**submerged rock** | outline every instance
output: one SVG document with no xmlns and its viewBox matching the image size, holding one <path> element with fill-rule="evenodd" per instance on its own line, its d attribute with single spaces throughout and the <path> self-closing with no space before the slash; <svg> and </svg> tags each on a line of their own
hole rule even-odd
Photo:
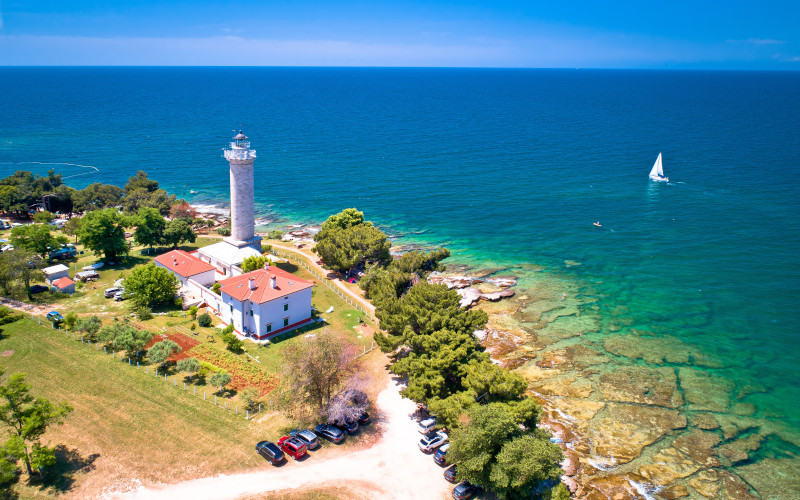
<svg viewBox="0 0 800 500">
<path fill-rule="evenodd" d="M 684 397 L 691 410 L 700 411 L 725 412 L 730 405 L 731 395 L 735 387 L 733 381 L 708 372 L 691 368 L 679 368 L 680 385 L 683 390 Z"/>
<path fill-rule="evenodd" d="M 468 308 L 473 306 L 481 300 L 497 301 L 503 298 L 514 296 L 515 292 L 512 290 L 505 290 L 489 293 L 483 293 L 478 288 L 471 287 L 457 289 L 456 291 L 461 298 L 459 302 L 460 307 L 464 308 Z"/>
<path fill-rule="evenodd" d="M 677 337 L 669 336 L 620 335 L 607 338 L 604 342 L 604 347 L 609 352 L 634 359 L 641 359 L 650 364 L 662 365 L 666 363 L 677 364 L 689 364 L 713 367 L 720 365 L 717 361 L 707 356 L 701 351 L 695 347 L 687 344 Z M 619 318 L 617 322 L 623 321 Z"/>
<path fill-rule="evenodd" d="M 594 453 L 598 460 L 609 466 L 628 462 L 639 456 L 643 448 L 653 443 L 672 430 L 685 428 L 687 424 L 686 417 L 677 411 L 660 407 L 632 405 L 617 403 L 609 403 L 607 415 L 600 423 L 591 430 L 591 437 L 595 444 Z"/>
<path fill-rule="evenodd" d="M 599 388 L 606 400 L 662 406 L 672 408 L 678 408 L 684 403 L 677 386 L 677 379 L 674 369 L 665 367 L 659 368 L 653 368 L 641 366 L 624 366 L 615 370 L 604 373 L 600 376 Z"/>
<path fill-rule="evenodd" d="M 663 449 L 654 456 L 651 463 L 638 468 L 638 472 L 656 485 L 667 485 L 679 479 L 688 477 L 703 469 L 711 467 L 717 467 L 721 465 L 717 459 L 714 447 L 722 440 L 717 434 L 696 429 L 678 437 L 671 446 Z"/>
</svg>

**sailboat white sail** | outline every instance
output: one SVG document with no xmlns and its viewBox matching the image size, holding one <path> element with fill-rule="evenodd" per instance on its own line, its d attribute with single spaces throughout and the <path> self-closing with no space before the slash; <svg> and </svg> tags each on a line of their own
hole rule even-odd
<svg viewBox="0 0 800 500">
<path fill-rule="evenodd" d="M 659 182 L 668 182 L 669 180 L 665 175 L 664 177 L 662 162 L 662 155 L 660 152 L 650 172 L 649 177 L 652 180 Z"/>
</svg>

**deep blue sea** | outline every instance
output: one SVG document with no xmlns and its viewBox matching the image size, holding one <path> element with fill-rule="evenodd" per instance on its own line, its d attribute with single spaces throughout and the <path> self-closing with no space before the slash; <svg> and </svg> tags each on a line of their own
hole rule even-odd
<svg viewBox="0 0 800 500">
<path fill-rule="evenodd" d="M 601 313 L 625 307 L 626 327 L 674 336 L 722 360 L 719 368 L 705 368 L 735 383 L 739 402 L 754 404 L 755 415 L 800 428 L 800 167 L 800 72 L 777 72 L 448 69 L 243 68 L 0 68 L 0 176 L 25 168 L 43 174 L 52 166 L 76 189 L 93 182 L 122 183 L 141 168 L 165 188 L 196 203 L 226 200 L 228 167 L 220 152 L 236 129 L 243 128 L 256 150 L 256 196 L 260 212 L 290 222 L 317 222 L 346 207 L 357 207 L 378 225 L 408 241 L 445 244 L 461 262 L 523 267 L 531 263 L 593 292 Z M 647 175 L 660 151 L 670 184 L 649 183 Z"/>
</svg>

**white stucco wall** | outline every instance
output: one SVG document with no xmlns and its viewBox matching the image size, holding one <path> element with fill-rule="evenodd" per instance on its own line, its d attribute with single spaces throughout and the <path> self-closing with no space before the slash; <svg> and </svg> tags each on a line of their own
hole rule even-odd
<svg viewBox="0 0 800 500">
<path fill-rule="evenodd" d="M 311 318 L 311 287 L 283 297 L 260 304 L 254 304 L 250 301 L 240 302 L 223 292 L 222 297 L 223 306 L 220 311 L 220 317 L 226 324 L 233 324 L 235 329 L 242 333 L 246 332 L 254 333 L 260 337 L 267 336 L 284 327 L 284 319 L 288 318 L 288 326 Z M 271 324 L 271 331 L 267 331 L 267 324 Z M 289 307 L 284 311 L 284 303 Z"/>
</svg>

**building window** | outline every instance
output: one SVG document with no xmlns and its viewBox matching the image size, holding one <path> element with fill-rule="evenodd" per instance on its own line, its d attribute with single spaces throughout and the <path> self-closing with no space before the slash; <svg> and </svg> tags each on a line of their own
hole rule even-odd
<svg viewBox="0 0 800 500">
<path fill-rule="evenodd" d="M 231 315 L 233 312 L 233 306 L 231 303 L 230 308 Z"/>
<path fill-rule="evenodd" d="M 266 327 L 266 331 L 267 333 L 271 332 L 272 328 L 272 324 L 267 324 Z"/>
<path fill-rule="evenodd" d="M 284 318 L 283 322 L 283 326 L 285 327 L 289 325 L 289 318 L 287 317 L 288 318 Z"/>
<path fill-rule="evenodd" d="M 283 309 L 284 311 L 288 311 L 289 304 L 287 303 L 283 305 Z"/>
<path fill-rule="evenodd" d="M 250 312 L 250 316 L 253 317 L 253 311 L 251 308 Z"/>
</svg>

